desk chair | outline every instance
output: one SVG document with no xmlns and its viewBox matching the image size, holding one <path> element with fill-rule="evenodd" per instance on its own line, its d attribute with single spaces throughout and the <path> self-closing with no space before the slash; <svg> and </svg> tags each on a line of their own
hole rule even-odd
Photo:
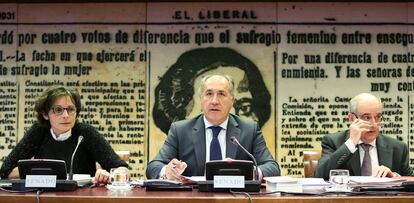
<svg viewBox="0 0 414 203">
<path fill-rule="evenodd" d="M 129 163 L 129 161 L 130 151 L 115 151 L 115 152 L 121 159 L 127 163 Z"/>
<path fill-rule="evenodd" d="M 304 167 L 305 178 L 315 177 L 314 176 L 316 167 L 321 156 L 321 150 L 319 149 L 316 149 L 312 150 L 307 150 L 303 151 L 303 155 Z"/>
</svg>

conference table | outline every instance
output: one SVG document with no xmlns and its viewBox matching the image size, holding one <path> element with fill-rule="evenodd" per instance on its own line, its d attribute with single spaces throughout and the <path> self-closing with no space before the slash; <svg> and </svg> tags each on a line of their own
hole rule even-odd
<svg viewBox="0 0 414 203">
<path fill-rule="evenodd" d="M 36 192 L 20 193 L 11 193 L 0 191 L 0 203 L 33 203 L 35 202 L 44 203 L 104 203 L 108 202 L 115 203 L 128 203 L 132 202 L 147 203 L 165 203 L 169 202 L 176 203 L 205 203 L 209 202 L 224 203 L 245 203 L 250 202 L 247 196 L 240 194 L 233 194 L 229 192 L 201 192 L 196 189 L 189 191 L 146 191 L 145 188 L 135 188 L 129 191 L 125 191 L 119 192 L 111 191 L 104 187 L 97 187 L 91 188 L 88 187 L 84 188 L 79 188 L 74 191 L 64 192 L 41 192 L 37 200 Z M 365 195 L 345 196 L 342 194 L 332 194 L 327 196 L 305 195 L 283 195 L 276 193 L 277 194 L 250 195 L 254 203 L 268 203 L 272 202 L 283 203 L 404 203 L 414 203 L 414 193 L 396 194 Z"/>
</svg>

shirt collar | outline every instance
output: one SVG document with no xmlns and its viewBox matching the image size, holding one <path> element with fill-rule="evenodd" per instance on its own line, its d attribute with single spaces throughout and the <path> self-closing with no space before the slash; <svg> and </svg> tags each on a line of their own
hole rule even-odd
<svg viewBox="0 0 414 203">
<path fill-rule="evenodd" d="M 70 139 L 71 133 L 71 129 L 68 131 L 64 133 L 63 133 L 58 136 L 54 133 L 52 128 L 51 127 L 50 131 L 54 140 L 59 141 L 64 141 L 68 139 L 69 137 Z"/>
<path fill-rule="evenodd" d="M 215 126 L 209 122 L 206 118 L 207 117 L 203 116 L 205 127 L 206 128 L 210 128 L 208 127 Z M 227 129 L 227 126 L 229 118 L 228 116 L 225 121 L 219 125 L 222 129 Z"/>
<path fill-rule="evenodd" d="M 370 143 L 366 143 L 369 144 L 373 147 L 376 147 L 376 139 L 375 139 Z M 359 144 L 363 143 L 361 140 L 357 143 Z"/>
</svg>

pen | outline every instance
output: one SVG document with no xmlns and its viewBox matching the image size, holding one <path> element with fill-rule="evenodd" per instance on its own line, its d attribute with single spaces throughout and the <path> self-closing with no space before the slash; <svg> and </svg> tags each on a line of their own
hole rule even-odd
<svg viewBox="0 0 414 203">
<path fill-rule="evenodd" d="M 173 163 L 172 166 L 174 170 L 176 168 L 176 164 Z M 183 161 L 179 160 L 180 163 Z"/>
</svg>

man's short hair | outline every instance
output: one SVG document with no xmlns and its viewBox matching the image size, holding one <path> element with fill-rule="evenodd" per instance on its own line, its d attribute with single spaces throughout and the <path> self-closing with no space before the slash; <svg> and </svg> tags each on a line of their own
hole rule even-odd
<svg viewBox="0 0 414 203">
<path fill-rule="evenodd" d="M 230 94 L 233 100 L 235 98 L 234 95 L 234 81 L 231 76 L 227 75 L 218 75 L 224 78 L 228 83 L 230 90 Z M 207 80 L 213 76 L 218 76 L 216 75 L 205 75 L 207 76 L 203 76 L 203 78 L 202 78 L 198 89 L 198 93 L 200 97 L 202 96 L 205 84 Z"/>
<path fill-rule="evenodd" d="M 358 105 L 361 100 L 367 97 L 375 97 L 378 101 L 381 106 L 382 106 L 382 104 L 381 99 L 374 95 L 369 93 L 361 93 L 355 96 L 350 100 L 349 111 L 353 113 L 357 113 L 358 109 L 357 108 Z"/>
</svg>

